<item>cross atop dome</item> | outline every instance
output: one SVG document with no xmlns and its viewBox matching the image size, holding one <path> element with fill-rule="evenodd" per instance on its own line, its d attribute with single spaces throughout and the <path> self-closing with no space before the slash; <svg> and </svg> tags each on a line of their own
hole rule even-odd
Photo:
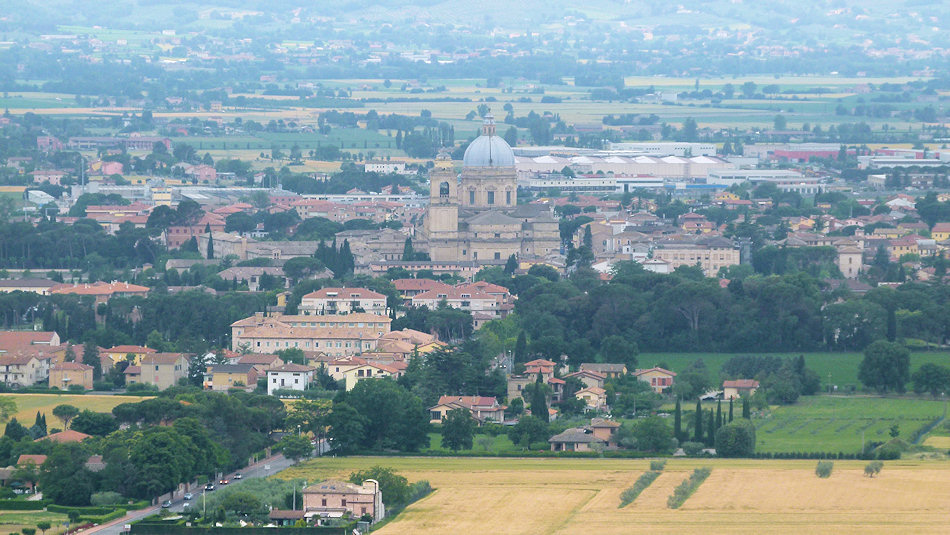
<svg viewBox="0 0 950 535">
<path fill-rule="evenodd" d="M 493 116 L 490 111 L 484 116 L 483 120 L 484 119 L 482 131 L 483 135 L 490 136 L 494 136 L 496 132 L 496 128 Z"/>
</svg>

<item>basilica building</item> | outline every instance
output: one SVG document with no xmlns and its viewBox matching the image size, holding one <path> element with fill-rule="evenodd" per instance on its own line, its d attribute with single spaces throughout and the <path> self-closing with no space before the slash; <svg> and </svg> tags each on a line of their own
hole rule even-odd
<svg viewBox="0 0 950 535">
<path fill-rule="evenodd" d="M 468 261 L 488 264 L 506 260 L 512 254 L 521 259 L 539 259 L 560 250 L 560 239 L 558 223 L 549 207 L 517 203 L 517 183 L 514 153 L 505 140 L 497 135 L 493 118 L 490 114 L 485 117 L 481 135 L 473 141 L 465 151 L 460 175 L 446 155 L 440 155 L 430 176 L 430 203 L 426 214 L 421 237 L 426 242 L 431 261 Z"/>
</svg>

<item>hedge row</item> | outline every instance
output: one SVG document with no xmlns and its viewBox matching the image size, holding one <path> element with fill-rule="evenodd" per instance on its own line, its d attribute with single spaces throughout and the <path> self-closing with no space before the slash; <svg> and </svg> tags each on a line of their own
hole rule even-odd
<svg viewBox="0 0 950 535">
<path fill-rule="evenodd" d="M 28 501 L 24 500 L 0 500 L 0 510 L 6 510 L 11 511 L 16 510 L 29 511 L 42 510 L 50 504 L 49 500 Z"/>
<path fill-rule="evenodd" d="M 639 495 L 644 490 L 652 484 L 654 480 L 660 476 L 661 472 L 652 470 L 644 473 L 638 478 L 632 487 L 624 490 L 621 494 L 621 500 L 619 508 L 623 508 L 633 502 Z"/>
<path fill-rule="evenodd" d="M 103 524 L 121 517 L 125 515 L 127 511 L 123 509 L 117 509 L 110 513 L 101 515 L 81 515 L 81 520 L 90 522 L 101 525 Z"/>
<path fill-rule="evenodd" d="M 678 486 L 674 489 L 674 493 L 668 497 L 668 507 L 671 509 L 677 509 L 693 494 L 711 473 L 711 468 L 707 467 L 703 467 L 694 470 L 692 474 Z"/>
<path fill-rule="evenodd" d="M 47 511 L 64 514 L 68 514 L 74 511 L 84 516 L 93 515 L 104 515 L 109 514 L 116 510 L 118 506 L 65 506 L 52 504 L 47 507 Z"/>
<path fill-rule="evenodd" d="M 605 451 L 601 453 L 593 452 L 556 452 L 548 450 L 528 450 L 524 451 L 514 450 L 498 452 L 473 451 L 463 451 L 455 452 L 448 450 L 431 450 L 433 451 L 413 452 L 367 451 L 361 451 L 351 455 L 362 456 L 419 457 L 498 457 L 506 458 L 515 457 L 550 458 L 598 458 L 602 457 L 609 458 L 654 458 L 660 456 L 656 453 L 620 450 Z"/>
</svg>

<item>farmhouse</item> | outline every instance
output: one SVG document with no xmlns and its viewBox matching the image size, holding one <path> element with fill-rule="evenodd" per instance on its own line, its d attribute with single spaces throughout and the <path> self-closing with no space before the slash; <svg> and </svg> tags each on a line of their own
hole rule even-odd
<svg viewBox="0 0 950 535">
<path fill-rule="evenodd" d="M 723 382 L 723 399 L 735 399 L 744 396 L 753 396 L 759 387 L 759 382 L 751 379 L 740 379 L 736 380 L 727 380 Z"/>
<path fill-rule="evenodd" d="M 481 396 L 441 396 L 437 404 L 429 408 L 430 416 L 430 423 L 439 423 L 446 418 L 448 412 L 457 409 L 461 409 L 469 411 L 474 419 L 480 423 L 488 421 L 503 422 L 506 407 L 499 404 L 495 397 Z"/>
<path fill-rule="evenodd" d="M 179 379 L 188 376 L 189 358 L 181 353 L 154 353 L 146 356 L 142 359 L 138 377 L 135 382 L 140 382 L 156 386 L 160 390 L 166 389 L 177 384 Z"/>
<path fill-rule="evenodd" d="M 580 390 L 575 393 L 575 397 L 585 403 L 588 410 L 598 410 L 606 407 L 606 389 L 595 387 L 589 387 Z"/>
<path fill-rule="evenodd" d="M 321 517 L 338 518 L 347 513 L 356 517 L 370 515 L 374 522 L 384 519 L 385 514 L 382 493 L 379 489 L 379 484 L 374 480 L 367 480 L 361 485 L 333 480 L 328 480 L 305 487 L 302 492 L 303 496 L 303 507 L 306 517 L 320 516 Z"/>
<path fill-rule="evenodd" d="M 87 390 L 93 390 L 93 366 L 75 362 L 63 362 L 54 365 L 50 368 L 49 375 L 49 388 L 53 387 L 66 390 L 73 385 L 78 385 Z"/>
<path fill-rule="evenodd" d="M 258 372 L 253 364 L 220 364 L 208 367 L 205 377 L 205 387 L 214 391 L 227 391 L 232 388 L 236 388 L 251 389 L 257 385 Z"/>
<path fill-rule="evenodd" d="M 654 367 L 649 369 L 636 370 L 634 374 L 638 380 L 648 383 L 656 393 L 662 393 L 663 391 L 672 387 L 676 373 L 659 367 Z"/>
<path fill-rule="evenodd" d="M 577 428 L 570 428 L 550 438 L 551 450 L 556 452 L 565 451 L 574 451 L 579 452 L 594 451 L 599 447 L 606 447 L 608 443 L 604 440 L 595 436 L 591 429 L 583 427 Z"/>
<path fill-rule="evenodd" d="M 306 389 L 313 379 L 314 368 L 309 366 L 301 365 L 293 363 L 289 363 L 270 369 L 266 372 L 267 380 L 267 390 L 269 395 L 273 395 L 276 390 L 285 389 L 301 391 Z"/>
<path fill-rule="evenodd" d="M 612 363 L 582 363 L 579 368 L 582 371 L 592 371 L 603 375 L 609 379 L 618 377 L 627 373 L 627 369 L 624 364 Z"/>
</svg>

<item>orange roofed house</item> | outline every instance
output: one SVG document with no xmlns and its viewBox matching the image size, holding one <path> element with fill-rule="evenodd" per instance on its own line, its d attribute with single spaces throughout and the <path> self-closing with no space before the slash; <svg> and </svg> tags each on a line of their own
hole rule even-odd
<svg viewBox="0 0 950 535">
<path fill-rule="evenodd" d="M 439 423 L 446 418 L 448 412 L 457 409 L 461 409 L 469 411 L 474 419 L 480 423 L 488 421 L 504 422 L 506 407 L 498 403 L 495 397 L 483 396 L 441 396 L 437 404 L 429 409 L 430 415 L 430 423 Z"/>
<path fill-rule="evenodd" d="M 50 294 L 62 294 L 89 295 L 94 297 L 96 304 L 107 302 L 112 296 L 146 296 L 150 290 L 150 288 L 124 282 L 114 282 L 108 283 L 100 281 L 95 283 L 73 284 L 63 284 L 55 286 L 50 290 Z"/>
</svg>

